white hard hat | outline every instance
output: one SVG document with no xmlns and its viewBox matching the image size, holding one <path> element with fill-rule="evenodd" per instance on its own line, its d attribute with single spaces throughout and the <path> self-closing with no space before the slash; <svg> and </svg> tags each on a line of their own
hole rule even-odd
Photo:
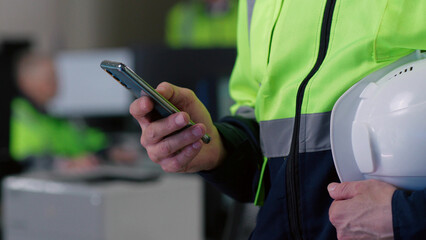
<svg viewBox="0 0 426 240">
<path fill-rule="evenodd" d="M 341 181 L 353 181 L 369 179 L 375 179 L 387 182 L 404 189 L 413 190 L 418 190 L 426 188 L 426 58 L 418 51 L 382 69 L 367 76 L 342 95 L 333 108 L 331 118 L 331 147 L 335 166 Z"/>
</svg>

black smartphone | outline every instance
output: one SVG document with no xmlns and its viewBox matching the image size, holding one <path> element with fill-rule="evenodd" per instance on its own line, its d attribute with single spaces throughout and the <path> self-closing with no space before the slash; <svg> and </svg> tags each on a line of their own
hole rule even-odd
<svg viewBox="0 0 426 240">
<path fill-rule="evenodd" d="M 143 95 L 147 95 L 153 99 L 155 109 L 161 117 L 166 117 L 174 113 L 180 112 L 181 111 L 177 108 L 160 94 L 151 86 L 139 76 L 131 69 L 124 64 L 120 62 L 105 60 L 100 63 L 101 69 L 103 69 L 115 79 L 123 86 L 131 92 L 137 99 Z M 210 137 L 206 134 L 201 138 L 204 143 L 210 143 Z M 194 125 L 195 123 L 191 120 L 187 127 Z"/>
</svg>

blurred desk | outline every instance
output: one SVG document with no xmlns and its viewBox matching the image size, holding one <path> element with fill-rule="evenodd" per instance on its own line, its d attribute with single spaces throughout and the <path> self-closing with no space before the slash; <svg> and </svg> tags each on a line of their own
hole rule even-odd
<svg viewBox="0 0 426 240">
<path fill-rule="evenodd" d="M 129 240 L 135 239 L 160 240 L 168 239 L 179 240 L 202 240 L 203 221 L 202 212 L 202 180 L 196 175 L 170 174 L 163 174 L 160 178 L 144 182 L 109 181 L 92 183 L 59 181 L 50 175 L 41 173 L 30 176 L 18 176 L 8 177 L 3 184 L 3 203 L 4 239 L 9 240 Z"/>
</svg>

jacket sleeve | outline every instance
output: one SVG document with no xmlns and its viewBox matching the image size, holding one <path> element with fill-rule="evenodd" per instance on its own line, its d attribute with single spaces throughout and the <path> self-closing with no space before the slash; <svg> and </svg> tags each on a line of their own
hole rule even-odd
<svg viewBox="0 0 426 240">
<path fill-rule="evenodd" d="M 255 196 L 261 162 L 263 161 L 258 141 L 259 137 L 258 130 L 258 124 L 253 120 L 240 117 L 226 117 L 220 122 L 215 124 L 220 134 L 225 147 L 227 151 L 227 156 L 219 167 L 210 171 L 203 171 L 199 173 L 205 180 L 223 192 L 236 200 L 243 202 L 252 202 Z"/>
<path fill-rule="evenodd" d="M 231 76 L 230 85 L 230 94 L 235 103 L 231 108 L 231 113 L 235 116 L 222 119 L 221 122 L 215 124 L 221 136 L 221 138 L 227 151 L 227 157 L 218 168 L 211 171 L 200 172 L 199 174 L 216 187 L 226 194 L 239 201 L 246 202 L 254 201 L 255 191 L 257 185 L 260 166 L 263 160 L 260 148 L 259 139 L 259 127 L 254 115 L 254 106 L 259 86 L 252 76 L 250 65 L 251 65 L 249 43 L 249 28 L 247 4 L 248 1 L 240 0 L 238 7 L 237 46 L 237 59 Z"/>
<path fill-rule="evenodd" d="M 249 43 L 249 24 L 247 8 L 247 0 L 239 1 L 238 10 L 237 39 L 237 58 L 230 80 L 229 88 L 230 90 L 230 94 L 235 103 L 231 108 L 231 114 L 238 114 L 238 110 L 243 107 L 244 108 L 249 107 L 254 108 L 256 98 L 259 88 L 259 84 L 253 76 L 251 68 L 251 57 Z"/>
<path fill-rule="evenodd" d="M 426 188 L 425 190 L 410 192 L 408 191 L 398 190 L 394 193 L 392 201 L 393 229 L 394 227 L 394 237 L 396 240 L 401 239 L 424 239 L 426 235 Z"/>
<path fill-rule="evenodd" d="M 383 14 L 381 23 L 379 28 L 375 45 L 376 59 L 379 61 L 395 60 L 410 53 L 414 50 L 426 50 L 426 1 L 422 0 L 387 0 L 386 8 Z"/>
<path fill-rule="evenodd" d="M 379 30 L 376 45 L 376 53 L 378 58 L 383 60 L 390 59 L 403 55 L 407 52 L 411 52 L 416 49 L 426 50 L 426 1 L 422 0 L 388 0 L 388 4 L 383 16 L 382 23 Z M 425 239 L 426 233 L 426 188 L 425 190 L 410 192 L 408 191 L 398 190 L 394 193 L 392 201 L 393 227 L 395 239 Z"/>
</svg>

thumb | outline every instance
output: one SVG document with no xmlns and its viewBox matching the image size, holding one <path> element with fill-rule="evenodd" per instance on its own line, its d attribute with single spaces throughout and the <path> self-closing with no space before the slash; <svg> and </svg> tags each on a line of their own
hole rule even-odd
<svg viewBox="0 0 426 240">
<path fill-rule="evenodd" d="M 337 183 L 333 182 L 328 185 L 327 189 L 331 198 L 335 200 L 344 200 L 353 198 L 357 193 L 355 187 L 356 183 L 354 182 L 349 182 Z"/>
<path fill-rule="evenodd" d="M 208 111 L 202 103 L 197 97 L 193 91 L 187 88 L 182 88 L 166 82 L 162 82 L 164 83 L 159 84 L 156 90 L 181 111 L 188 113 L 192 120 L 198 123 L 208 124 L 213 129 L 213 124 L 210 115 Z"/>
<path fill-rule="evenodd" d="M 157 86 L 156 91 L 162 95 L 164 97 L 169 100 L 174 94 L 175 90 L 175 86 L 167 82 L 162 82 Z"/>
<path fill-rule="evenodd" d="M 190 94 L 190 90 L 185 88 L 178 87 L 170 83 L 166 82 L 163 82 L 158 85 L 156 90 L 175 106 L 182 110 L 185 110 L 184 107 L 194 100 L 193 97 L 195 96 L 194 94 Z"/>
</svg>

